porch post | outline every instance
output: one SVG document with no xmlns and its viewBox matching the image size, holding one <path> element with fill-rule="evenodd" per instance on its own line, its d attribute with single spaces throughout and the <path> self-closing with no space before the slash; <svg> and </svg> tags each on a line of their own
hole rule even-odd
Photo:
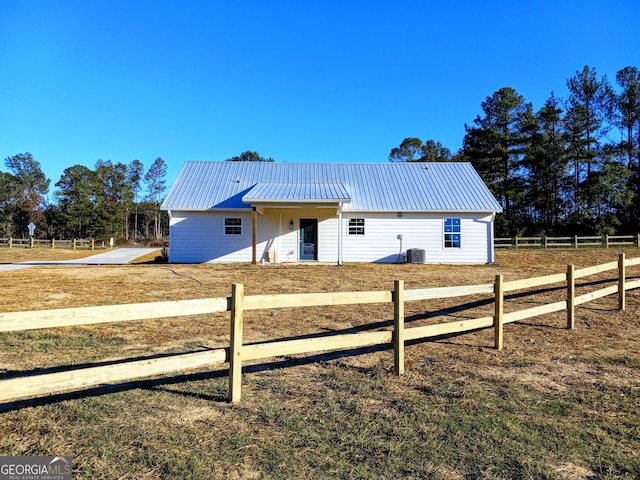
<svg viewBox="0 0 640 480">
<path fill-rule="evenodd" d="M 257 264 L 257 211 L 256 207 L 252 207 L 252 264 Z"/>
<path fill-rule="evenodd" d="M 282 226 L 282 214 L 280 211 L 278 218 L 278 235 L 276 241 L 276 247 L 274 257 L 274 262 L 276 263 L 280 263 L 281 253 L 281 248 Z"/>
<path fill-rule="evenodd" d="M 488 263 L 494 263 L 495 253 L 495 222 L 496 214 L 497 213 L 493 212 L 491 217 L 491 221 L 489 226 L 489 230 L 488 259 Z"/>
<path fill-rule="evenodd" d="M 340 202 L 338 208 L 338 262 L 338 266 L 342 266 L 342 251 L 343 233 L 342 222 L 343 204 L 344 203 Z"/>
</svg>

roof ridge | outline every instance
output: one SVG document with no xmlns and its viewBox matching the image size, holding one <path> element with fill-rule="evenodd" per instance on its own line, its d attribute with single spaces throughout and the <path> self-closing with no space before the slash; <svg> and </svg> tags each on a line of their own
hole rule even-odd
<svg viewBox="0 0 640 480">
<path fill-rule="evenodd" d="M 232 165 L 267 165 L 271 166 L 294 165 L 378 165 L 398 166 L 411 165 L 417 166 L 424 165 L 428 165 L 465 164 L 471 163 L 467 161 L 439 161 L 417 162 L 392 162 L 388 161 L 384 162 L 368 162 L 364 161 L 354 162 L 334 162 L 330 161 L 312 162 L 299 161 L 293 162 L 235 162 L 223 160 L 186 160 L 185 163 L 225 164 Z"/>
</svg>

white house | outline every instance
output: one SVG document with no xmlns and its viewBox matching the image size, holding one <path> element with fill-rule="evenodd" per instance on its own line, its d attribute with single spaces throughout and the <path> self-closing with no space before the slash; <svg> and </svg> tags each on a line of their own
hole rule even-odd
<svg viewBox="0 0 640 480">
<path fill-rule="evenodd" d="M 174 263 L 291 262 L 375 262 L 398 263 L 409 260 L 415 263 L 493 263 L 493 222 L 501 208 L 470 163 L 457 162 L 427 163 L 319 163 L 229 162 L 186 162 L 161 207 L 168 212 L 170 220 L 169 261 Z"/>
</svg>

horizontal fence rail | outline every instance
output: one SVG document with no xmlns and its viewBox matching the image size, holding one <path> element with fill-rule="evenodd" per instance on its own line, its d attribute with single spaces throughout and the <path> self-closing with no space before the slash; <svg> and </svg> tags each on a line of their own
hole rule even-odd
<svg viewBox="0 0 640 480">
<path fill-rule="evenodd" d="M 606 235 L 564 236 L 524 236 L 498 237 L 494 238 L 494 247 L 499 249 L 508 248 L 570 248 L 595 247 L 614 248 L 628 246 L 640 246 L 640 234 L 632 235 Z M 106 248 L 103 242 L 97 242 L 93 239 L 39 239 L 34 237 L 26 238 L 18 238 L 6 237 L 0 239 L 0 247 L 19 248 L 34 248 L 38 247 L 51 248 L 71 248 L 75 249 L 82 248 L 87 249 Z"/>
<path fill-rule="evenodd" d="M 0 332 L 6 332 L 45 328 L 63 327 L 159 318 L 206 314 L 228 311 L 228 298 L 212 298 L 208 299 L 185 300 L 135 304 L 57 309 L 25 312 L 16 312 L 0 313 Z"/>
<path fill-rule="evenodd" d="M 438 287 L 425 289 L 405 290 L 405 300 L 410 301 L 436 299 L 467 296 L 467 295 L 484 294 L 489 294 L 493 292 L 494 288 L 494 284 L 481 284 L 477 285 L 462 286 L 446 287 Z"/>
<path fill-rule="evenodd" d="M 0 402 L 7 402 L 37 396 L 42 396 L 91 388 L 103 385 L 126 382 L 147 378 L 159 375 L 168 375 L 179 371 L 207 367 L 228 362 L 226 349 L 219 349 L 209 351 L 198 352 L 157 358 L 84 368 L 67 371 L 9 379 L 0 381 Z"/>
<path fill-rule="evenodd" d="M 503 275 L 497 275 L 493 283 L 485 284 L 405 290 L 403 280 L 395 280 L 394 290 L 382 291 L 310 293 L 245 296 L 243 284 L 233 284 L 230 297 L 94 307 L 86 307 L 36 311 L 0 313 L 0 332 L 13 332 L 41 328 L 52 328 L 149 319 L 230 312 L 230 345 L 208 350 L 132 361 L 126 359 L 88 367 L 37 375 L 0 380 L 0 402 L 11 402 L 33 397 L 50 395 L 159 376 L 229 363 L 229 401 L 234 402 L 241 400 L 242 362 L 260 360 L 280 356 L 336 351 L 383 345 L 393 348 L 395 373 L 404 373 L 404 347 L 406 342 L 490 328 L 494 328 L 495 348 L 501 349 L 503 345 L 503 325 L 538 316 L 566 310 L 568 330 L 574 328 L 576 306 L 605 296 L 618 294 L 618 308 L 625 309 L 625 291 L 640 287 L 640 280 L 626 281 L 626 268 L 640 265 L 640 257 L 628 260 L 620 253 L 617 261 L 575 270 L 571 264 L 564 273 L 504 282 Z M 394 317 L 392 329 L 262 342 L 249 344 L 243 342 L 244 312 L 252 310 L 369 304 L 394 303 Z M 404 305 L 408 302 L 468 296 L 479 295 L 494 303 L 494 316 L 405 328 Z M 534 288 L 561 283 L 557 288 L 566 290 L 566 299 L 504 314 L 505 293 Z M 575 279 L 617 269 L 617 284 L 577 296 L 575 292 Z"/>
<path fill-rule="evenodd" d="M 75 250 L 80 248 L 94 250 L 97 248 L 105 248 L 104 241 L 98 247 L 96 244 L 95 239 L 39 239 L 34 237 L 26 238 L 10 238 L 0 238 L 0 247 L 4 246 L 10 248 L 53 248 L 71 248 Z"/>
<path fill-rule="evenodd" d="M 392 297 L 391 292 L 385 291 L 373 291 L 369 292 L 340 292 L 318 293 L 285 294 L 273 295 L 257 295 L 245 298 L 244 310 L 268 309 L 338 305 L 347 305 L 381 303 L 388 303 L 392 301 Z"/>
<path fill-rule="evenodd" d="M 504 291 L 506 292 L 524 289 L 527 288 L 543 286 L 566 281 L 566 274 L 554 274 L 550 275 L 507 282 L 504 285 Z"/>
<path fill-rule="evenodd" d="M 502 237 L 494 238 L 494 248 L 570 248 L 593 247 L 615 248 L 623 246 L 640 246 L 640 234 L 632 235 L 608 235 L 603 235 L 581 236 L 576 235 L 570 236 L 524 236 Z"/>
</svg>

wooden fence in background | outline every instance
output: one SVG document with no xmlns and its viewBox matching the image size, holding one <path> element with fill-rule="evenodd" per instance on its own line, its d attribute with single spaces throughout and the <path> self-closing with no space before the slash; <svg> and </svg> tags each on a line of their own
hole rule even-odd
<svg viewBox="0 0 640 480">
<path fill-rule="evenodd" d="M 559 236 L 555 237 L 542 235 L 540 236 L 519 236 L 494 238 L 494 248 L 501 248 L 573 248 L 594 247 L 613 248 L 629 246 L 640 246 L 640 234 L 635 235 L 603 235 L 581 236 L 576 235 L 572 236 Z"/>
<path fill-rule="evenodd" d="M 407 341 L 423 339 L 489 328 L 494 328 L 494 348 L 501 349 L 503 345 L 503 325 L 566 309 L 566 328 L 575 328 L 575 306 L 609 295 L 618 294 L 618 308 L 625 309 L 625 291 L 640 287 L 640 280 L 626 281 L 626 268 L 640 264 L 640 257 L 628 260 L 620 253 L 617 261 L 576 270 L 570 264 L 564 273 L 504 282 L 503 275 L 497 275 L 493 283 L 474 285 L 405 290 L 403 280 L 395 280 L 393 290 L 384 291 L 312 293 L 245 296 L 243 284 L 232 284 L 231 297 L 122 305 L 73 308 L 37 311 L 0 313 L 0 332 L 11 332 L 43 328 L 51 328 L 148 319 L 230 312 L 230 346 L 212 350 L 134 361 L 119 361 L 113 364 L 0 380 L 0 404 L 28 398 L 62 393 L 168 374 L 229 363 L 229 400 L 236 403 L 241 399 L 242 362 L 286 355 L 306 354 L 359 348 L 378 345 L 393 346 L 395 373 L 404 374 L 404 348 Z M 298 308 L 318 306 L 371 304 L 394 303 L 393 329 L 247 344 L 243 343 L 243 312 L 262 309 Z M 485 317 L 407 328 L 404 324 L 404 310 L 406 302 L 468 296 L 485 295 L 494 301 L 494 315 Z M 504 313 L 505 293 L 553 284 L 566 284 L 566 299 L 526 309 Z M 576 297 L 575 280 L 610 270 L 617 270 L 617 283 Z"/>
<path fill-rule="evenodd" d="M 640 234 L 635 235 L 621 235 L 563 236 L 519 236 L 494 238 L 494 247 L 499 249 L 510 248 L 571 248 L 596 247 L 611 248 L 635 246 L 640 248 Z M 0 238 L 0 247 L 7 246 L 11 248 L 15 247 L 32 248 L 38 247 L 55 248 L 89 248 L 105 248 L 103 241 L 98 247 L 93 239 L 52 240 L 30 238 Z"/>
<path fill-rule="evenodd" d="M 70 239 L 66 240 L 62 239 L 50 239 L 38 239 L 33 237 L 27 238 L 0 238 L 0 246 L 11 248 L 33 248 L 40 247 L 56 249 L 57 248 L 71 248 L 75 250 L 79 248 L 94 250 L 96 247 L 94 239 Z M 101 248 L 104 248 L 104 244 L 101 244 Z"/>
</svg>

